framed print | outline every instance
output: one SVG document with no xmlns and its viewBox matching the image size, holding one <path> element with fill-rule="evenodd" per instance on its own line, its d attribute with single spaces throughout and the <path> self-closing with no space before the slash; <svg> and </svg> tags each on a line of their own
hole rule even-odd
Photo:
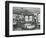
<svg viewBox="0 0 46 38">
<path fill-rule="evenodd" d="M 30 2 L 25 2 L 11 1 L 6 1 L 5 4 L 5 36 L 8 37 L 22 36 L 36 35 L 44 35 L 45 33 L 45 4 L 44 3 L 40 3 Z"/>
</svg>

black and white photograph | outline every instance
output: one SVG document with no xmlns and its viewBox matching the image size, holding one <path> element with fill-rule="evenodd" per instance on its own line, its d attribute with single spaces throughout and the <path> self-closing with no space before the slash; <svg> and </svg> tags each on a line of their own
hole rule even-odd
<svg viewBox="0 0 46 38">
<path fill-rule="evenodd" d="M 35 29 L 40 30 L 40 8 L 27 7 L 13 7 L 13 31 L 17 31 L 24 30 L 37 30 Z"/>
<path fill-rule="evenodd" d="M 7 1 L 6 4 L 6 10 L 7 14 L 6 12 L 6 17 L 5 17 L 7 21 L 6 22 L 6 26 L 7 24 L 6 28 L 5 32 L 6 30 L 6 36 L 21 36 L 34 35 L 44 35 L 45 33 L 45 15 L 44 17 L 45 13 L 44 11 L 45 9 L 45 4 L 44 3 L 40 3 L 26 2 L 16 2 L 14 1 L 10 2 L 12 1 Z"/>
</svg>

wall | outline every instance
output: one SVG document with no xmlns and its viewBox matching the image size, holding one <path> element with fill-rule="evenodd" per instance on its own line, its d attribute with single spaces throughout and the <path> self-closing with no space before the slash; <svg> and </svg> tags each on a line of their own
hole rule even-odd
<svg viewBox="0 0 46 38">
<path fill-rule="evenodd" d="M 6 0 L 0 0 L 0 38 L 7 38 L 5 37 L 5 2 Z M 46 34 L 45 35 L 37 35 L 37 36 L 9 37 L 9 38 L 46 38 Z M 16 0 L 16 1 L 27 1 L 27 2 L 43 2 L 46 3 L 46 0 Z M 45 25 L 46 25 L 46 22 Z M 46 7 L 45 8 L 46 9 Z M 13 1 L 13 0 L 12 0 Z M 14 1 L 15 1 L 15 0 Z M 46 5 L 45 5 L 46 6 Z M 46 13 L 45 13 L 46 14 Z M 46 16 L 46 15 L 45 15 Z M 46 19 L 46 18 L 45 19 Z M 46 21 L 46 20 L 45 20 Z M 45 26 L 46 27 L 46 26 Z M 46 31 L 46 30 L 45 31 Z"/>
</svg>

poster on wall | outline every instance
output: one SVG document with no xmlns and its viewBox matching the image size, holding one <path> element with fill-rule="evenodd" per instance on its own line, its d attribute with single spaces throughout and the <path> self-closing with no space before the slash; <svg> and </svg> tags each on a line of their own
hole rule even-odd
<svg viewBox="0 0 46 38">
<path fill-rule="evenodd" d="M 8 37 L 21 36 L 35 35 L 44 35 L 45 33 L 45 19 L 44 21 L 45 17 L 44 14 L 45 16 L 45 4 L 44 3 L 40 3 L 28 2 L 24 2 L 10 1 L 6 1 L 5 4 L 5 36 Z M 39 22 L 40 24 L 37 23 Z M 38 17 L 38 15 L 39 15 L 39 16 Z M 41 20 L 39 20 L 39 19 L 40 19 Z"/>
</svg>

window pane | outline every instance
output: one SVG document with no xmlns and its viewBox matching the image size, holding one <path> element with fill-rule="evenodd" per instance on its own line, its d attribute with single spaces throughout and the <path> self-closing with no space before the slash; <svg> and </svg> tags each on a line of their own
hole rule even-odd
<svg viewBox="0 0 46 38">
<path fill-rule="evenodd" d="M 40 14 L 38 14 L 38 22 L 40 22 Z"/>
<path fill-rule="evenodd" d="M 32 16 L 29 16 L 29 21 L 32 21 Z"/>
<path fill-rule="evenodd" d="M 28 21 L 28 16 L 25 16 L 25 21 Z"/>
</svg>

